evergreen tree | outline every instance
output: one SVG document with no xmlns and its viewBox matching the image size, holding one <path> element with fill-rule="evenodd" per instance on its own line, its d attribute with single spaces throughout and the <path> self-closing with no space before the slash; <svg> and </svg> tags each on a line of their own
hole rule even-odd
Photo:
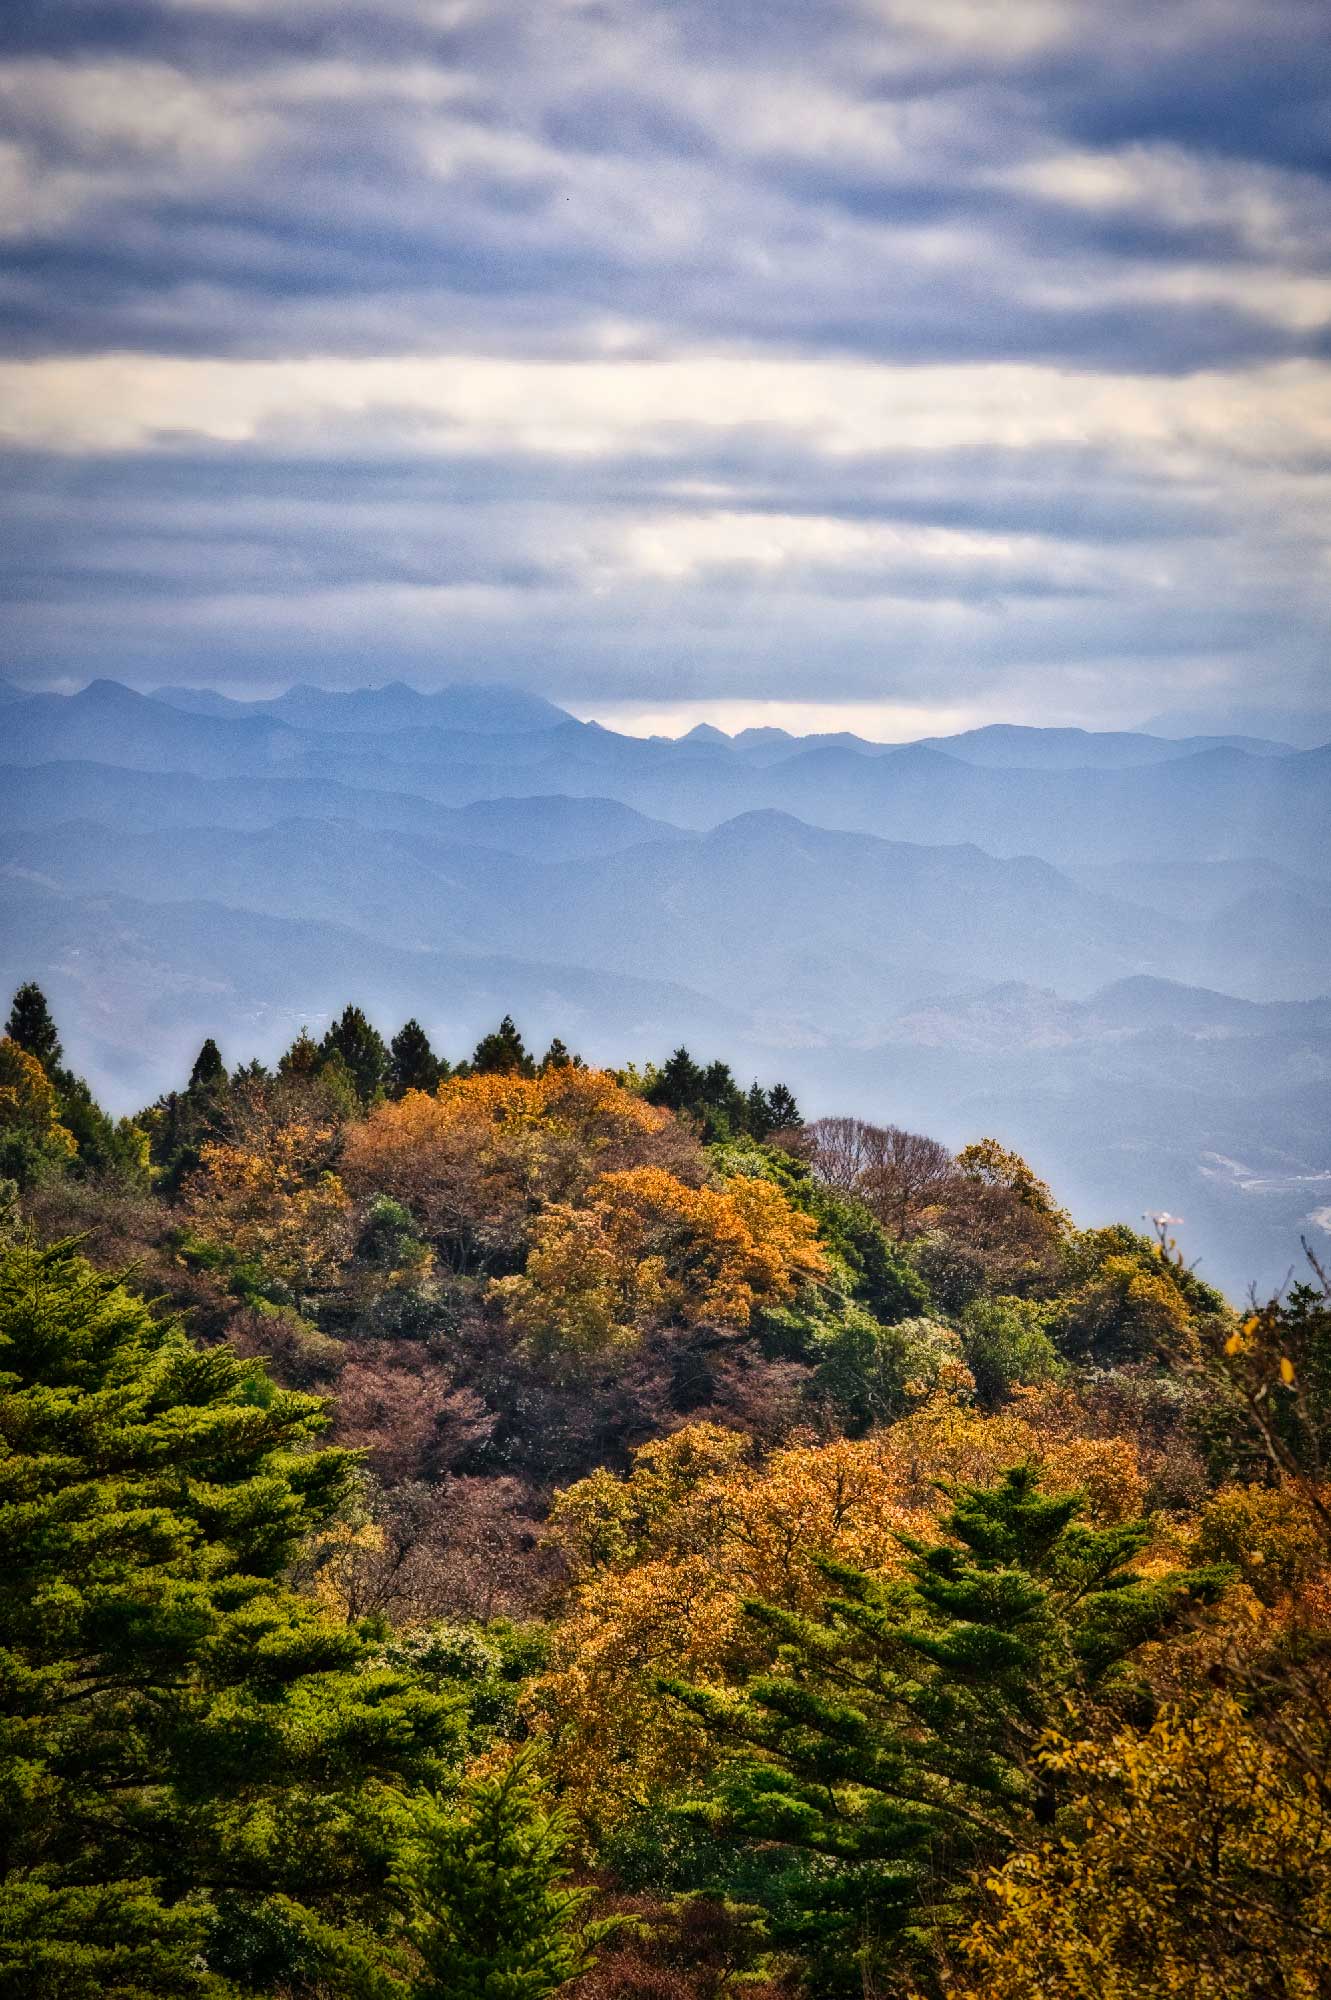
<svg viewBox="0 0 1331 2000">
<path fill-rule="evenodd" d="M 778 1082 L 768 1094 L 768 1110 L 770 1121 L 770 1129 L 776 1131 L 787 1130 L 801 1126 L 803 1122 L 796 1099 L 784 1084 Z"/>
<path fill-rule="evenodd" d="M 419 1023 L 413 1018 L 406 1023 L 391 1040 L 388 1078 L 388 1094 L 394 1098 L 400 1098 L 410 1090 L 433 1092 L 447 1072 L 448 1065 L 435 1055 L 427 1035 Z"/>
<path fill-rule="evenodd" d="M 218 1093 L 226 1088 L 229 1080 L 225 1064 L 215 1041 L 210 1037 L 203 1043 L 193 1065 L 187 1088 L 190 1093 L 198 1097 Z"/>
<path fill-rule="evenodd" d="M 566 1045 L 560 1037 L 554 1037 L 539 1065 L 541 1072 L 562 1068 L 581 1066 L 580 1059 L 572 1056 Z"/>
<path fill-rule="evenodd" d="M 55 1092 L 59 1122 L 74 1140 L 74 1149 L 63 1162 L 66 1170 L 79 1177 L 111 1175 L 125 1181 L 146 1184 L 148 1172 L 147 1133 L 128 1119 L 113 1120 L 98 1106 L 87 1083 L 64 1067 L 62 1045 L 43 992 L 31 981 L 16 990 L 6 1030 L 7 1036 L 40 1064 Z"/>
<path fill-rule="evenodd" d="M 318 1074 L 321 1066 L 321 1057 L 319 1045 L 310 1034 L 307 1027 L 303 1027 L 280 1059 L 278 1065 L 278 1075 L 284 1078 L 307 1080 Z"/>
<path fill-rule="evenodd" d="M 52 1083 L 59 1084 L 64 1052 L 43 991 L 32 981 L 19 986 L 14 996 L 4 1035 L 24 1049 L 40 1063 Z"/>
<path fill-rule="evenodd" d="M 755 1081 L 748 1092 L 745 1102 L 744 1129 L 750 1136 L 759 1141 L 764 1140 L 773 1128 L 769 1098 L 761 1086 Z"/>
<path fill-rule="evenodd" d="M 367 1108 L 382 1094 L 389 1074 L 389 1051 L 382 1038 L 359 1007 L 349 1004 L 337 1021 L 330 1026 L 321 1045 L 321 1054 L 325 1062 L 339 1055 L 350 1074 L 360 1106 Z"/>
<path fill-rule="evenodd" d="M 582 1914 L 591 1891 L 566 1885 L 563 1857 L 570 1829 L 562 1814 L 545 1811 L 527 1761 L 519 1755 L 499 1775 L 468 1782 L 457 1807 L 425 1798 L 416 1807 L 414 1834 L 398 1867 L 395 1881 L 406 1908 L 406 1931 L 420 1956 L 424 1970 L 405 1987 L 412 2000 L 545 2000 L 592 1965 L 595 1945 L 614 1927 L 612 1922 L 587 1923 Z"/>
<path fill-rule="evenodd" d="M 911 1543 L 905 1580 L 886 1583 L 844 1566 L 822 1565 L 837 1590 L 814 1619 L 757 1601 L 744 1607 L 751 1621 L 781 1645 L 776 1666 L 734 1697 L 674 1682 L 666 1685 L 732 1750 L 707 1816 L 733 1836 L 758 1843 L 779 1881 L 786 1931 L 816 1966 L 819 1993 L 860 1992 L 890 1958 L 893 1943 L 949 1921 L 960 1878 L 999 1862 L 1017 1837 L 1053 1818 L 1052 1782 L 1036 1751 L 1041 1736 L 1057 1721 L 1065 1726 L 1069 1702 L 1134 1698 L 1128 1664 L 1135 1649 L 1168 1630 L 1196 1598 L 1217 1593 L 1224 1571 L 1143 1575 L 1131 1566 L 1150 1536 L 1144 1521 L 1095 1530 L 1079 1519 L 1080 1496 L 1043 1494 L 1032 1469 L 1022 1465 L 990 1487 L 960 1487 L 938 1543 Z"/>
<path fill-rule="evenodd" d="M 529 1077 L 535 1074 L 536 1067 L 511 1016 L 506 1015 L 497 1029 L 481 1039 L 472 1055 L 471 1068 L 474 1074 L 505 1074 Z"/>
<path fill-rule="evenodd" d="M 454 1702 L 377 1663 L 380 1630 L 335 1623 L 281 1581 L 303 1538 L 335 1517 L 351 1489 L 355 1461 L 344 1452 L 310 1448 L 325 1419 L 315 1398 L 278 1391 L 259 1366 L 220 1348 L 197 1351 L 180 1328 L 68 1250 L 17 1246 L 0 1258 L 0 1993 L 96 2000 L 96 1996 L 221 1994 L 225 1979 L 250 1987 L 256 1935 L 266 1939 L 268 1991 L 327 1939 L 354 1938 L 378 1921 L 403 1783 L 439 1784 L 457 1756 Z"/>
<path fill-rule="evenodd" d="M 703 1091 L 703 1072 L 693 1060 L 687 1048 L 680 1046 L 671 1054 L 647 1092 L 648 1101 L 678 1113 L 692 1110 L 701 1103 Z"/>
</svg>

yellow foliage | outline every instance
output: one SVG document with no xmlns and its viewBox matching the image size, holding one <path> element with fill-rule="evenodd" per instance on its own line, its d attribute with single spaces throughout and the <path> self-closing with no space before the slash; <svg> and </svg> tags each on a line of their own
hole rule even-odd
<svg viewBox="0 0 1331 2000">
<path fill-rule="evenodd" d="M 715 1749 L 695 1721 L 656 1690 L 659 1673 L 720 1684 L 764 1656 L 768 1641 L 741 1616 L 743 1599 L 756 1596 L 796 1609 L 813 1610 L 824 1589 L 814 1558 L 823 1554 L 885 1574 L 903 1559 L 899 1533 L 919 1531 L 928 1515 L 901 1505 L 876 1440 L 789 1447 L 756 1465 L 747 1438 L 703 1423 L 642 1449 L 627 1480 L 600 1471 L 558 1497 L 551 1524 L 567 1548 L 577 1578 L 566 1615 L 555 1628 L 550 1670 L 530 1693 L 528 1713 L 541 1730 L 550 1767 L 585 1826 L 605 1828 L 652 1793 L 711 1767 Z"/>
<path fill-rule="evenodd" d="M 47 1152 L 59 1156 L 73 1156 L 78 1150 L 74 1136 L 59 1122 L 56 1092 L 39 1060 L 10 1037 L 0 1038 L 0 1130 L 20 1131 Z"/>
<path fill-rule="evenodd" d="M 813 1220 L 794 1208 L 775 1184 L 739 1175 L 719 1187 L 689 1187 L 661 1167 L 644 1166 L 602 1175 L 591 1187 L 585 1208 L 552 1203 L 534 1221 L 525 1274 L 497 1281 L 490 1291 L 538 1351 L 596 1351 L 631 1343 L 652 1323 L 747 1325 L 755 1304 L 788 1301 L 801 1282 L 821 1276 L 827 1268 Z"/>
<path fill-rule="evenodd" d="M 756 1463 L 750 1439 L 710 1424 L 692 1425 L 639 1451 L 627 1479 L 601 1470 L 559 1495 L 550 1519 L 574 1573 L 567 1611 L 555 1629 L 550 1669 L 530 1696 L 531 1715 L 545 1739 L 545 1755 L 584 1825 L 604 1829 L 652 1793 L 711 1769 L 716 1749 L 697 1723 L 655 1688 L 660 1674 L 721 1686 L 766 1657 L 767 1637 L 741 1614 L 744 1599 L 758 1597 L 801 1612 L 815 1609 L 827 1589 L 816 1559 L 824 1555 L 880 1575 L 894 1574 L 904 1560 L 900 1534 L 921 1534 L 945 1504 L 938 1481 L 987 1481 L 1021 1458 L 1034 1459 L 1051 1486 L 1083 1489 L 1093 1518 L 1110 1523 L 1138 1513 L 1145 1483 L 1129 1442 L 1050 1438 L 1016 1414 L 984 1417 L 937 1397 L 906 1419 L 863 1440 L 789 1446 Z"/>
<path fill-rule="evenodd" d="M 190 1225 L 200 1236 L 236 1252 L 243 1261 L 254 1261 L 293 1294 L 315 1290 L 333 1279 L 350 1248 L 350 1204 L 339 1178 L 332 1171 L 311 1172 L 309 1162 L 329 1140 L 328 1131 L 297 1121 L 273 1128 L 253 1144 L 208 1143 L 201 1148 L 200 1165 L 184 1185 L 184 1206 Z"/>
<path fill-rule="evenodd" d="M 445 1080 L 435 1095 L 409 1091 L 399 1102 L 382 1104 L 347 1135 L 343 1166 L 349 1185 L 358 1193 L 385 1192 L 409 1207 L 422 1227 L 438 1240 L 456 1239 L 460 1256 L 484 1260 L 497 1251 L 511 1251 L 523 1242 L 530 1219 L 544 1203 L 577 1202 L 600 1173 L 659 1157 L 694 1180 L 703 1177 L 699 1150 L 665 1110 L 651 1107 L 606 1072 L 563 1066 L 532 1077 L 492 1074 Z"/>
<path fill-rule="evenodd" d="M 1218 1700 L 1191 1717 L 1169 1708 L 1146 1735 L 1124 1732 L 1108 1743 L 1053 1751 L 1051 1765 L 1079 1794 L 1068 1811 L 1069 1834 L 1014 1858 L 988 1882 L 990 1909 L 964 1941 L 964 1972 L 947 1989 L 949 2000 L 1269 2000 L 1315 2000 L 1326 1993 L 1325 1972 L 1331 1961 L 1331 1820 L 1319 1788 L 1285 1765 L 1275 1747 L 1251 1730 L 1236 1703 Z"/>
</svg>

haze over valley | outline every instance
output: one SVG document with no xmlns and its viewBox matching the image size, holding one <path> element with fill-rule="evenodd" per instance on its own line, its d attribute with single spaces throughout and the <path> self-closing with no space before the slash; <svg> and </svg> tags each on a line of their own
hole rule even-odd
<svg viewBox="0 0 1331 2000">
<path fill-rule="evenodd" d="M 679 738 L 623 736 L 516 689 L 461 685 L 425 695 L 402 685 L 240 702 L 206 689 L 166 687 L 149 696 L 104 679 L 72 695 L 5 690 L 0 788 L 0 979 L 37 978 L 59 1010 L 71 1055 L 111 1106 L 127 1112 L 169 1087 L 209 1033 L 232 1061 L 274 1057 L 304 1022 L 317 1032 L 354 995 L 387 1033 L 415 1014 L 439 1046 L 461 1052 L 507 1011 L 537 1040 L 558 1034 L 604 1063 L 659 1058 L 681 1042 L 757 1076 L 780 1072 L 812 1114 L 846 1106 L 957 1142 L 991 1131 L 1028 1153 L 1086 1219 L 1169 1211 L 1204 1272 L 1234 1290 L 1279 1283 L 1306 1232 L 1322 1240 L 1331 1200 L 1331 751 L 1248 736 L 992 727 L 905 745 L 702 726 Z"/>
</svg>

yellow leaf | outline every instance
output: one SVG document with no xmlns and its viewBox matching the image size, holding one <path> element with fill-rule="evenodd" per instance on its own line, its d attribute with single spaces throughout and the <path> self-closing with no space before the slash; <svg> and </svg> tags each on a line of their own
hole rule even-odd
<svg viewBox="0 0 1331 2000">
<path fill-rule="evenodd" d="M 1227 1356 L 1234 1356 L 1239 1352 L 1242 1344 L 1242 1337 L 1239 1332 L 1235 1332 L 1226 1340 L 1224 1350 Z"/>
<path fill-rule="evenodd" d="M 1282 1357 L 1280 1361 L 1280 1373 L 1283 1384 L 1289 1385 L 1293 1383 L 1295 1374 L 1293 1363 L 1288 1357 Z"/>
</svg>

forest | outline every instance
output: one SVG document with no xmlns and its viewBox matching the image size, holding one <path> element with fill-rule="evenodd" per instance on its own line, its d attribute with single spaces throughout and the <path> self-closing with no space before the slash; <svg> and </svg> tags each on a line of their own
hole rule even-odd
<svg viewBox="0 0 1331 2000">
<path fill-rule="evenodd" d="M 1229 1300 L 1186 1265 L 1163 1219 L 1081 1228 L 1028 1163 L 990 1135 L 954 1151 L 922 1134 L 849 1116 L 804 1121 L 792 1090 L 686 1051 L 596 1069 L 558 1040 L 538 1054 L 507 1017 L 470 1052 L 439 1053 L 414 1019 L 387 1039 L 357 1005 L 265 1067 L 204 1044 L 187 1079 L 132 1117 L 111 1118 L 67 1062 L 47 1000 L 31 982 L 13 995 L 0 1061 L 0 1996 L 321 2000 L 1035 2000 L 1318 2000 L 1331 1986 L 1331 1294 L 1308 1251 L 1278 1297 Z"/>
</svg>

